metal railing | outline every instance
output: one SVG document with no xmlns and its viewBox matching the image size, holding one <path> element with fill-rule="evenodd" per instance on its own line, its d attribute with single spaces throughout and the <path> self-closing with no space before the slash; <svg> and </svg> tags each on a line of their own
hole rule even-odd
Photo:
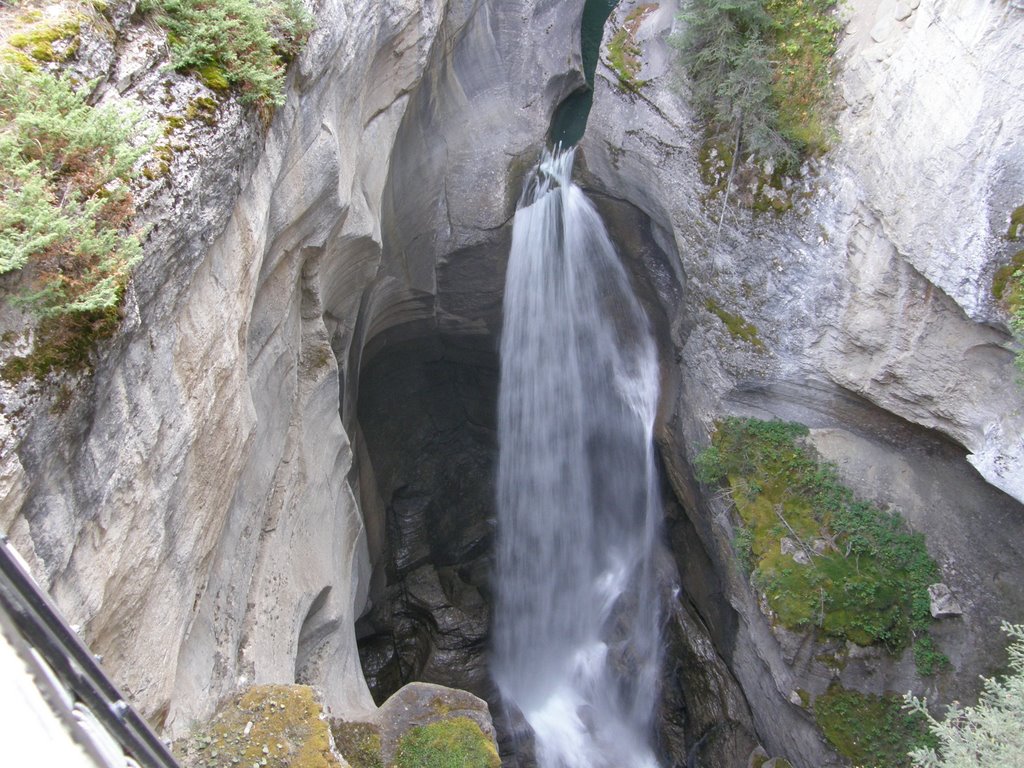
<svg viewBox="0 0 1024 768">
<path fill-rule="evenodd" d="M 5 536 L 0 535 L 0 607 L 28 646 L 38 654 L 73 700 L 73 717 L 80 729 L 73 736 L 104 764 L 110 765 L 110 749 L 105 747 L 111 740 L 119 745 L 125 756 L 144 768 L 179 768 L 178 764 L 150 727 L 126 701 L 79 637 L 67 624 L 49 597 L 35 582 L 21 558 Z M 131 765 L 130 760 L 124 760 L 122 765 Z"/>
</svg>

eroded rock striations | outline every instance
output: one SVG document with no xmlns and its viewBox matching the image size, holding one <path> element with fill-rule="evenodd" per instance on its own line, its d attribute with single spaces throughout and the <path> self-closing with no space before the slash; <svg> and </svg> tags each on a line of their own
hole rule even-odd
<svg viewBox="0 0 1024 768">
<path fill-rule="evenodd" d="M 163 96 L 207 106 L 187 125 L 163 177 L 140 193 L 141 218 L 153 225 L 127 300 L 124 327 L 69 399 L 4 386 L 1 524 L 131 698 L 173 736 L 249 684 L 299 682 L 319 688 L 332 715 L 359 722 L 374 708 L 356 649 L 357 618 L 367 669 L 379 698 L 418 678 L 489 692 L 484 666 L 488 619 L 497 344 L 510 226 L 523 175 L 536 158 L 557 105 L 583 84 L 578 38 L 583 1 L 325 1 L 318 10 L 318 28 L 291 70 L 287 100 L 263 135 L 256 116 L 228 96 L 213 100 L 191 77 L 165 72 L 166 41 L 123 6 L 116 46 L 89 48 L 88 65 L 114 91 L 155 108 Z M 1016 4 L 853 2 L 837 65 L 840 106 L 833 150 L 816 163 L 789 214 L 757 214 L 706 200 L 697 162 L 703 140 L 674 72 L 666 36 L 676 25 L 677 3 L 665 0 L 634 24 L 638 88 L 622 88 L 603 51 L 578 174 L 601 210 L 652 323 L 663 371 L 657 440 L 675 499 L 668 504 L 668 552 L 659 561 L 670 625 L 661 736 L 666 753 L 728 766 L 760 743 L 798 765 L 838 765 L 804 703 L 836 681 L 868 693 L 912 688 L 938 698 L 968 698 L 999 652 L 998 620 L 1024 616 L 1023 397 L 1016 384 L 1006 320 L 987 287 L 1012 248 L 1004 238 L 1010 212 L 1024 202 L 1024 155 L 1021 151 L 1024 13 Z M 963 615 L 942 620 L 936 635 L 956 671 L 922 681 L 909 657 L 830 646 L 772 625 L 734 559 L 729 509 L 694 481 L 691 464 L 715 420 L 728 412 L 800 420 L 812 428 L 810 440 L 858 492 L 898 509 L 927 542 Z M 606 30 L 605 43 L 639 3 L 623 0 Z"/>
</svg>

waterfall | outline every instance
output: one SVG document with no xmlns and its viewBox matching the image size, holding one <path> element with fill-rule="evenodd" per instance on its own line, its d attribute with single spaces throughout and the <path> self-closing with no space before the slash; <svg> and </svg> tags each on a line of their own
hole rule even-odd
<svg viewBox="0 0 1024 768">
<path fill-rule="evenodd" d="M 634 768 L 657 765 L 649 744 L 659 662 L 658 612 L 651 554 L 660 514 L 652 436 L 658 390 L 657 359 L 648 324 L 595 208 L 570 178 L 575 150 L 545 154 L 525 187 L 515 218 L 505 295 L 499 406 L 498 543 L 493 675 L 505 701 L 514 703 L 534 730 L 539 768 Z"/>
</svg>

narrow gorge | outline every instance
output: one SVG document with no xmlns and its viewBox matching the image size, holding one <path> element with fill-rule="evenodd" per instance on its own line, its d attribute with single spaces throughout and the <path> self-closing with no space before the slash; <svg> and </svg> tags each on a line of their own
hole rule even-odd
<svg viewBox="0 0 1024 768">
<path fill-rule="evenodd" d="M 951 701 L 975 702 L 981 679 L 1007 672 L 1005 622 L 1024 624 L 1024 375 L 1020 372 L 1024 190 L 1024 8 L 1018 0 L 859 0 L 822 6 L 830 36 L 822 145 L 787 167 L 715 135 L 685 56 L 703 6 L 668 0 L 322 0 L 310 7 L 309 36 L 291 53 L 279 105 L 175 63 L 175 37 L 154 21 L 154 4 L 24 3 L 4 17 L 13 29 L 74 13 L 74 32 L 53 33 L 60 54 L 35 63 L 88 84 L 90 105 L 129 105 L 151 127 L 130 188 L 143 249 L 118 304 L 116 327 L 89 346 L 88 365 L 24 372 L 46 326 L 24 301 L 0 305 L 0 529 L 126 697 L 187 766 L 218 765 L 206 747 L 218 722 L 248 733 L 278 701 L 322 709 L 332 726 L 325 765 L 400 765 L 415 730 L 445 723 L 483 738 L 478 765 L 554 768 L 901 766 L 926 729 L 901 707 L 908 690 L 940 715 Z M 8 298 L 22 292 L 28 273 L 5 271 L 0 280 Z M 803 3 L 773 0 L 756 6 L 778 14 Z"/>
</svg>

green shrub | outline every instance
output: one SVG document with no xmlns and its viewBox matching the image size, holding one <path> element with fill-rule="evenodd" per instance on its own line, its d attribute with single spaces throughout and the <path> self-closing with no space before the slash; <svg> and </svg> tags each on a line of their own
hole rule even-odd
<svg viewBox="0 0 1024 768">
<path fill-rule="evenodd" d="M 148 149 L 145 141 L 134 147 L 131 140 L 139 131 L 139 116 L 112 106 L 92 107 L 68 80 L 42 71 L 29 72 L 10 65 L 0 65 L 0 273 L 28 269 L 30 289 L 17 300 L 44 316 L 108 309 L 116 305 L 131 267 L 141 256 L 138 238 L 123 232 L 133 211 L 127 185 L 134 164 Z"/>
<path fill-rule="evenodd" d="M 143 8 L 153 12 L 157 21 L 168 31 L 174 66 L 180 70 L 195 71 L 208 86 L 216 91 L 237 85 L 244 103 L 255 103 L 269 107 L 283 103 L 283 86 L 286 64 L 298 51 L 312 29 L 312 19 L 299 0 L 145 0 Z"/>
<path fill-rule="evenodd" d="M 9 361 L 2 372 L 9 380 L 31 375 L 40 377 L 57 368 L 83 368 L 94 340 L 111 334 L 118 323 L 118 304 L 132 266 L 142 257 L 139 239 L 128 230 L 133 210 L 128 184 L 136 161 L 148 150 L 147 138 L 133 143 L 133 136 L 144 135 L 139 115 L 113 106 L 91 107 L 67 78 L 0 63 L 0 273 L 21 271 L 21 291 L 10 299 L 41 317 L 32 354 Z"/>
<path fill-rule="evenodd" d="M 733 545 L 736 552 L 737 561 L 745 573 L 749 575 L 752 572 L 754 564 L 753 549 L 753 535 L 750 530 L 741 526 L 734 527 Z"/>
<path fill-rule="evenodd" d="M 1012 639 L 1008 648 L 1010 672 L 1003 680 L 983 678 L 983 688 L 977 705 L 961 708 L 955 703 L 948 708 L 944 720 L 940 722 L 928 713 L 925 702 L 907 694 L 905 698 L 906 707 L 926 721 L 935 742 L 916 748 L 911 755 L 915 768 L 1002 768 L 1024 765 L 1024 639 L 1024 626 L 1003 623 L 1003 631 Z"/>
<path fill-rule="evenodd" d="M 768 604 L 783 625 L 793 629 L 818 627 L 827 635 L 866 645 L 881 643 L 895 653 L 913 644 L 919 673 L 929 675 L 947 663 L 927 635 L 931 622 L 928 586 L 939 580 L 939 569 L 927 553 L 922 536 L 907 531 L 900 518 L 858 498 L 839 481 L 834 467 L 819 461 L 810 448 L 797 441 L 809 432 L 802 424 L 730 417 L 718 423 L 711 447 L 699 455 L 696 462 L 701 480 L 724 480 L 740 516 L 750 550 L 752 584 L 766 595 Z M 781 549 L 784 537 L 797 550 L 803 563 Z"/>
<path fill-rule="evenodd" d="M 397 752 L 397 768 L 499 768 L 501 761 L 493 744 L 474 721 L 466 717 L 456 717 L 409 729 L 400 740 Z"/>
<path fill-rule="evenodd" d="M 912 764 L 909 754 L 911 750 L 936 744 L 935 739 L 929 734 L 925 717 L 918 712 L 906 712 L 902 697 L 891 695 L 880 696 L 848 690 L 834 683 L 826 693 L 816 699 L 813 706 L 814 719 L 828 740 L 840 754 L 848 758 L 857 766 L 883 766 L 887 768 L 911 768 Z"/>
</svg>

